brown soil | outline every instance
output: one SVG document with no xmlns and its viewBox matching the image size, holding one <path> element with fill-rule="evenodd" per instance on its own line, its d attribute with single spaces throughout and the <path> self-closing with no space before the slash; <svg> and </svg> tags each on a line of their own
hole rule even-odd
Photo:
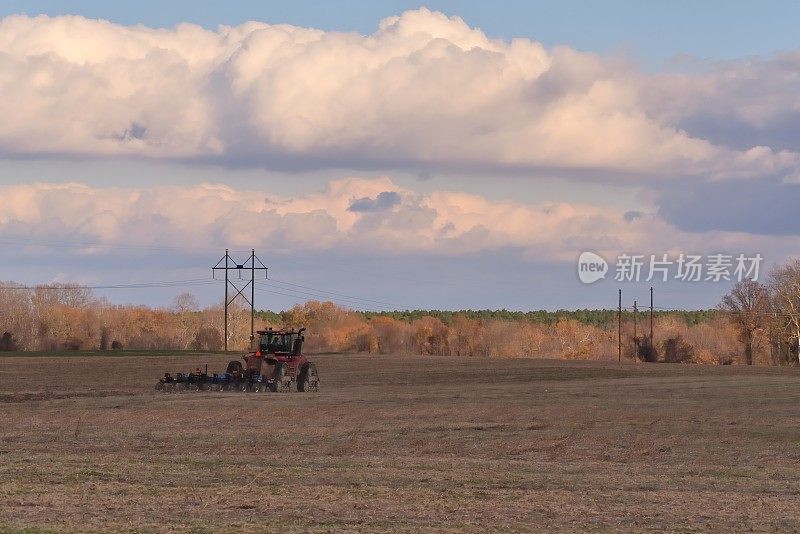
<svg viewBox="0 0 800 534">
<path fill-rule="evenodd" d="M 223 370 L 229 355 L 0 358 L 0 531 L 161 531 L 366 530 L 627 530 L 797 531 L 800 527 L 800 374 L 799 369 L 586 363 L 520 359 L 506 360 L 340 355 L 315 356 L 322 380 L 320 393 L 155 393 L 153 386 L 164 371 L 186 370 L 207 363 L 212 370 Z"/>
</svg>

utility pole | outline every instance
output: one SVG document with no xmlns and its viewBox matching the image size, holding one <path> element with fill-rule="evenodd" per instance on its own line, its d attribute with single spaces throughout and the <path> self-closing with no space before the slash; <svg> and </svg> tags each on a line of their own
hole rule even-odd
<svg viewBox="0 0 800 534">
<path fill-rule="evenodd" d="M 253 349 L 254 331 L 254 311 L 255 281 L 255 257 L 254 248 L 251 251 L 251 279 L 252 283 L 250 284 L 251 290 L 251 298 L 250 300 L 251 304 L 250 339 L 250 349 Z M 265 268 L 265 279 L 267 274 L 266 267 Z"/>
<path fill-rule="evenodd" d="M 268 269 L 256 255 L 253 248 L 250 255 L 243 263 L 239 263 L 232 258 L 226 248 L 225 254 L 212 269 L 212 278 L 215 278 L 217 271 L 224 271 L 225 282 L 224 297 L 224 350 L 228 352 L 229 320 L 229 307 L 240 295 L 251 307 L 250 327 L 250 336 L 251 344 L 254 337 L 254 311 L 255 271 L 264 271 L 266 280 Z M 240 287 L 230 279 L 229 271 L 234 270 L 238 272 L 239 280 L 242 280 L 242 271 L 250 270 L 250 278 L 244 285 Z M 249 299 L 245 295 L 245 291 L 249 286 L 251 290 Z M 236 292 L 229 298 L 229 286 Z"/>
<path fill-rule="evenodd" d="M 621 362 L 622 346 L 622 289 L 619 289 L 618 292 L 618 362 L 622 363 Z"/>
<path fill-rule="evenodd" d="M 634 317 L 633 328 L 634 326 L 633 337 L 635 351 L 634 354 L 637 359 L 639 355 L 639 343 L 637 335 L 637 321 L 638 313 L 637 302 L 638 301 L 634 300 L 633 307 L 633 313 Z"/>
<path fill-rule="evenodd" d="M 228 347 L 228 305 L 229 301 L 228 294 L 229 279 L 228 274 L 228 264 L 229 256 L 228 249 L 226 249 L 225 254 L 225 285 L 224 308 L 224 349 L 227 353 Z M 215 272 L 212 268 L 212 278 L 214 278 Z"/>
<path fill-rule="evenodd" d="M 654 310 L 653 301 L 653 288 L 651 285 L 650 292 L 650 303 L 649 324 L 650 330 L 649 339 L 649 343 L 652 348 L 653 344 L 653 308 Z"/>
</svg>

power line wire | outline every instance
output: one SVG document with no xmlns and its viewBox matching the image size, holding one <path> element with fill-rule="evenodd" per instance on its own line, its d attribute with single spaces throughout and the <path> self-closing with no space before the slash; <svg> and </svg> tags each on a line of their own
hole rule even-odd
<svg viewBox="0 0 800 534">
<path fill-rule="evenodd" d="M 31 285 L 0 285 L 0 290 L 54 290 L 77 289 L 137 289 L 169 287 L 197 286 L 218 284 L 220 281 L 209 278 L 204 278 L 200 279 L 195 279 L 168 281 L 146 282 L 127 284 L 99 285 L 61 284 L 55 283 L 30 286 Z"/>
<path fill-rule="evenodd" d="M 292 293 L 293 290 L 287 289 L 284 291 L 290 291 L 289 293 L 282 291 L 277 291 L 274 289 L 267 289 L 259 287 L 255 287 L 257 291 L 265 292 L 290 297 L 299 302 L 309 302 L 309 296 L 314 299 L 331 301 L 341 306 L 359 310 L 362 311 L 384 311 L 389 312 L 397 310 L 387 307 L 369 306 L 366 304 L 348 301 L 344 301 L 339 299 L 329 297 L 310 295 L 307 293 Z"/>
<path fill-rule="evenodd" d="M 268 282 L 261 281 L 259 283 L 272 286 L 273 287 L 279 287 L 268 283 L 271 282 L 276 282 L 280 284 L 296 287 L 312 291 L 319 294 L 336 296 L 344 299 L 392 307 L 396 309 L 412 309 L 412 307 L 404 306 L 394 303 L 372 299 L 363 298 L 341 293 L 324 290 L 308 286 L 288 282 L 277 280 L 270 277 Z M 280 288 L 285 290 L 289 290 L 289 288 Z M 302 293 L 304 291 L 293 290 Z"/>
<path fill-rule="evenodd" d="M 126 289 L 140 289 L 178 287 L 189 287 L 217 285 L 224 281 L 211 278 L 197 278 L 191 279 L 131 283 L 127 284 L 84 285 L 78 284 L 62 284 L 58 283 L 30 285 L 0 285 L 0 290 L 33 291 L 41 290 L 54 291 L 76 289 L 103 290 Z M 365 311 L 396 311 L 392 304 L 379 301 L 374 301 L 323 290 L 306 291 L 277 286 L 263 282 L 257 282 L 257 290 L 271 293 L 292 298 L 297 301 L 308 300 L 308 297 L 319 298 L 330 300 L 349 307 Z M 286 282 L 281 282 L 287 285 L 293 285 L 299 287 L 308 287 Z M 266 289 L 258 286 L 265 284 L 272 289 Z"/>
<path fill-rule="evenodd" d="M 257 291 L 289 297 L 298 302 L 307 302 L 308 298 L 302 295 L 292 294 L 274 290 L 275 289 L 265 289 L 260 287 L 256 287 Z M 343 302 L 332 299 L 327 299 L 341 305 L 361 311 L 377 311 L 373 308 L 369 308 L 363 305 L 359 305 L 348 302 Z M 389 308 L 378 310 L 379 311 L 395 311 Z"/>
</svg>

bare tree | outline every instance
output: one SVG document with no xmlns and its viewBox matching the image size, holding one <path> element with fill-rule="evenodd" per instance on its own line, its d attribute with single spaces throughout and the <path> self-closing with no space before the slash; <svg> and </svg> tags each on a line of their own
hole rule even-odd
<svg viewBox="0 0 800 534">
<path fill-rule="evenodd" d="M 171 309 L 176 315 L 177 328 L 174 334 L 175 341 L 180 348 L 185 349 L 190 347 L 192 339 L 192 333 L 196 328 L 196 316 L 199 309 L 199 305 L 197 299 L 192 293 L 184 292 L 175 297 L 172 304 Z"/>
<path fill-rule="evenodd" d="M 800 362 L 800 259 L 795 259 L 782 266 L 777 266 L 770 271 L 768 283 L 774 309 L 780 314 L 781 325 L 787 339 L 794 342 L 798 350 L 798 358 Z"/>
<path fill-rule="evenodd" d="M 727 313 L 728 318 L 737 328 L 739 332 L 739 340 L 744 344 L 745 360 L 747 365 L 753 365 L 753 345 L 756 334 L 767 327 L 771 319 L 771 307 L 769 293 L 765 286 L 753 280 L 746 279 L 737 283 L 723 298 L 719 306 L 720 310 Z"/>
<path fill-rule="evenodd" d="M 178 313 L 182 313 L 195 312 L 199 310 L 199 305 L 196 297 L 191 292 L 185 292 L 176 296 L 173 301 L 171 308 Z"/>
</svg>

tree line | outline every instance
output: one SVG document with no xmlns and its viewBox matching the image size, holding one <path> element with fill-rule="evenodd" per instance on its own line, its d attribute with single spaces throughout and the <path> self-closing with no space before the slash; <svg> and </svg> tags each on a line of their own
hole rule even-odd
<svg viewBox="0 0 800 534">
<path fill-rule="evenodd" d="M 578 359 L 617 359 L 618 341 L 617 310 L 570 310 L 548 311 L 471 310 L 455 311 L 429 310 L 366 312 L 347 309 L 330 302 L 310 301 L 281 312 L 257 311 L 256 328 L 307 327 L 306 348 L 314 352 L 349 352 L 467 356 L 476 357 L 532 357 Z M 0 284 L 0 351 L 101 350 L 221 350 L 224 344 L 222 304 L 201 308 L 193 295 L 184 292 L 165 308 L 113 304 L 95 296 L 89 288 L 67 284 L 27 289 L 10 282 Z M 735 285 L 714 310 L 654 312 L 654 337 L 650 340 L 646 326 L 646 315 L 640 315 L 639 329 L 634 333 L 632 312 L 623 313 L 622 346 L 623 358 L 647 361 L 776 365 L 797 364 L 800 341 L 800 260 L 793 260 L 770 271 L 764 284 L 749 279 Z M 235 302 L 230 311 L 228 346 L 234 350 L 246 350 L 249 345 L 249 308 Z"/>
<path fill-rule="evenodd" d="M 800 259 L 793 259 L 782 265 L 776 266 L 769 272 L 765 284 L 752 280 L 745 280 L 738 283 L 723 297 L 718 309 L 736 329 L 737 340 L 741 343 L 744 363 L 752 364 L 766 356 L 779 363 L 797 363 L 800 352 Z"/>
<path fill-rule="evenodd" d="M 605 326 L 617 320 L 618 309 L 587 309 L 550 311 L 546 310 L 525 311 L 493 310 L 485 310 L 461 310 L 457 311 L 441 310 L 416 310 L 394 311 L 364 311 L 359 313 L 369 320 L 375 317 L 387 317 L 407 322 L 412 322 L 423 317 L 433 317 L 439 319 L 447 325 L 452 325 L 456 317 L 464 317 L 469 319 L 488 320 L 523 321 L 549 325 L 553 325 L 561 320 L 570 319 L 586 325 Z M 719 311 L 711 308 L 711 310 L 657 310 L 653 312 L 654 317 L 673 316 L 678 316 L 689 325 L 695 325 L 712 320 Z M 623 310 L 622 314 L 625 321 L 632 321 L 634 313 L 629 310 Z M 648 309 L 640 308 L 639 313 L 649 313 Z"/>
</svg>

